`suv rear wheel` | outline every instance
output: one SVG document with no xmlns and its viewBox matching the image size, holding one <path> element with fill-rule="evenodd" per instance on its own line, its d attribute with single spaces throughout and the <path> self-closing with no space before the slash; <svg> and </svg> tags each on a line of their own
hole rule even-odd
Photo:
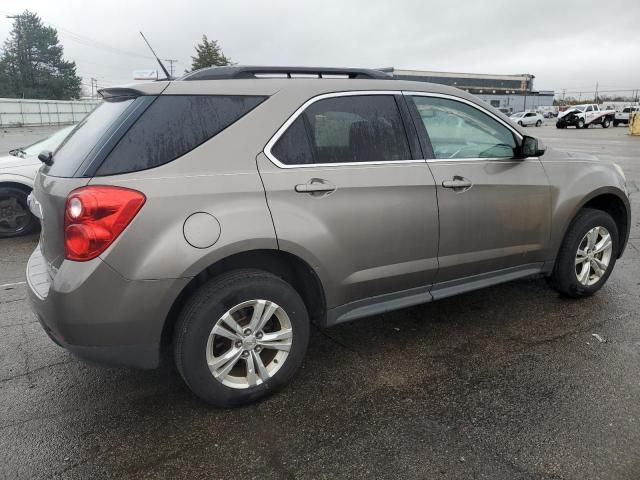
<svg viewBox="0 0 640 480">
<path fill-rule="evenodd" d="M 618 249 L 618 229 L 612 217 L 604 211 L 586 208 L 579 212 L 566 235 L 557 257 L 555 266 L 550 279 L 551 285 L 561 293 L 574 297 L 582 297 L 591 295 L 600 289 L 607 280 L 612 271 L 616 261 L 616 253 Z"/>
<path fill-rule="evenodd" d="M 188 300 L 181 313 L 174 334 L 174 354 L 177 367 L 186 383 L 201 398 L 214 406 L 229 406 L 250 403 L 272 393 L 287 382 L 297 370 L 301 364 L 307 348 L 309 333 L 309 321 L 305 304 L 297 292 L 287 283 L 280 278 L 269 273 L 257 270 L 237 270 L 213 279 L 204 285 Z"/>
</svg>

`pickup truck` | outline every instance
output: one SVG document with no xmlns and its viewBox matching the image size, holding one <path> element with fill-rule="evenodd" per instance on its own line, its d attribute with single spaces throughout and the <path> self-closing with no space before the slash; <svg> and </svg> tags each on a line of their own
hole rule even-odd
<svg viewBox="0 0 640 480">
<path fill-rule="evenodd" d="M 597 104 L 585 104 L 583 105 L 575 105 L 560 113 L 556 123 L 556 127 L 562 129 L 572 125 L 578 128 L 589 128 L 589 126 L 599 124 L 604 128 L 608 128 L 615 119 L 615 110 L 601 110 Z"/>
<path fill-rule="evenodd" d="M 640 112 L 640 106 L 628 106 L 623 108 L 622 112 L 616 112 L 613 122 L 614 126 L 618 126 L 619 124 L 623 124 L 628 125 L 629 123 L 630 114 L 633 112 Z"/>
</svg>

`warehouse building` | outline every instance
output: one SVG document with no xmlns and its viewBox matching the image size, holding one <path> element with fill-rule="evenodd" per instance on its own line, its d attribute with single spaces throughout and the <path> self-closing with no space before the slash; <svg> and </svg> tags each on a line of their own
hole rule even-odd
<svg viewBox="0 0 640 480">
<path fill-rule="evenodd" d="M 510 75 L 503 75 L 439 72 L 412 70 L 403 70 L 390 67 L 381 69 L 398 79 L 442 84 L 459 88 L 477 96 L 493 106 L 507 112 L 514 112 L 526 110 L 534 110 L 544 107 L 549 107 L 553 105 L 554 91 L 535 91 L 533 84 L 535 76 L 530 74 Z"/>
</svg>

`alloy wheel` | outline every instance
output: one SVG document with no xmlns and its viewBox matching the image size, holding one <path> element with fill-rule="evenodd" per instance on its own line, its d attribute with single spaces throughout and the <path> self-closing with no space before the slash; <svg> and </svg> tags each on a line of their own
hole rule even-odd
<svg viewBox="0 0 640 480">
<path fill-rule="evenodd" d="M 575 271 L 578 282 L 583 285 L 588 286 L 592 285 L 598 282 L 608 269 L 611 258 L 613 245 L 610 233 L 605 227 L 597 226 L 588 231 L 584 236 L 579 244 L 575 259 Z"/>
<path fill-rule="evenodd" d="M 0 196 L 0 233 L 17 233 L 23 230 L 28 223 L 29 212 L 18 200 L 15 196 L 11 195 Z"/>
<path fill-rule="evenodd" d="M 265 300 L 250 300 L 239 304 L 228 310 L 216 323 L 210 333 L 206 347 L 206 358 L 209 369 L 214 378 L 226 386 L 238 389 L 244 389 L 259 385 L 269 380 L 282 367 L 288 356 L 292 345 L 293 331 L 290 319 L 286 312 L 276 303 Z"/>
</svg>

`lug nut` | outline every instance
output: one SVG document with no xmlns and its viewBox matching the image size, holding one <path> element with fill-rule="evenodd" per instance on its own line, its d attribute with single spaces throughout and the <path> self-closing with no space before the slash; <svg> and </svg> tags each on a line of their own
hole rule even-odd
<svg viewBox="0 0 640 480">
<path fill-rule="evenodd" d="M 248 357 L 249 353 L 248 351 L 243 351 L 241 355 L 244 358 Z"/>
<path fill-rule="evenodd" d="M 261 352 L 262 348 L 262 347 L 258 345 L 258 346 L 255 347 L 255 351 L 258 353 Z"/>
<path fill-rule="evenodd" d="M 245 329 L 243 333 L 245 333 L 243 334 L 247 336 L 250 335 L 252 333 L 250 329 L 246 328 L 248 329 Z"/>
<path fill-rule="evenodd" d="M 236 349 L 237 348 L 241 348 L 243 344 L 242 343 L 241 341 L 237 341 L 235 344 Z"/>
<path fill-rule="evenodd" d="M 263 337 L 263 333 L 262 332 L 258 332 L 256 335 L 257 340 L 258 339 L 261 339 Z"/>
</svg>

